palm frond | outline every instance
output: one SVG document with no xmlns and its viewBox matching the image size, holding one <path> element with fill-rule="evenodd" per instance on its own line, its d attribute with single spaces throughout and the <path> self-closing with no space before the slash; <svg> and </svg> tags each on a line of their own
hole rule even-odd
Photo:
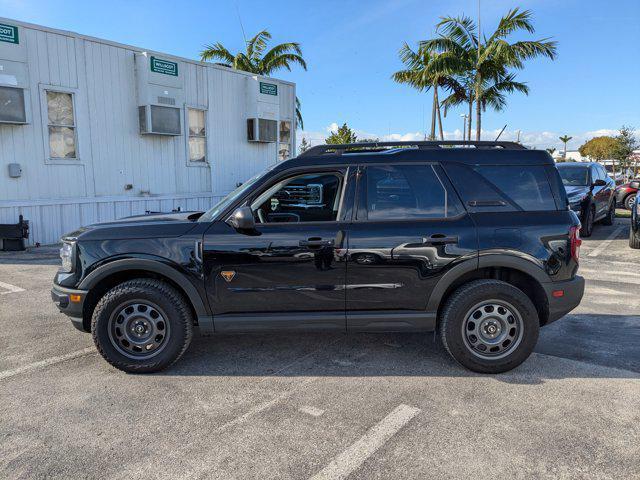
<svg viewBox="0 0 640 480">
<path fill-rule="evenodd" d="M 266 30 L 264 30 L 259 32 L 247 42 L 246 51 L 247 57 L 254 60 L 261 58 L 263 52 L 267 45 L 267 41 L 271 39 L 271 34 Z"/>
<path fill-rule="evenodd" d="M 486 43 L 490 43 L 495 40 L 506 37 L 513 32 L 520 30 L 525 30 L 529 33 L 534 33 L 535 31 L 532 22 L 532 12 L 529 10 L 519 11 L 521 10 L 517 7 L 509 11 L 506 16 L 502 17 L 496 29 Z"/>
<path fill-rule="evenodd" d="M 302 116 L 301 111 L 301 103 L 298 97 L 296 95 L 295 102 L 296 107 L 295 109 L 296 123 L 299 127 L 300 129 L 304 129 L 304 125 Z"/>
<path fill-rule="evenodd" d="M 232 66 L 234 62 L 234 57 L 219 41 L 217 43 L 209 45 L 205 45 L 204 50 L 201 51 L 200 56 L 202 61 L 213 60 L 219 60 L 224 63 L 228 64 Z"/>
</svg>

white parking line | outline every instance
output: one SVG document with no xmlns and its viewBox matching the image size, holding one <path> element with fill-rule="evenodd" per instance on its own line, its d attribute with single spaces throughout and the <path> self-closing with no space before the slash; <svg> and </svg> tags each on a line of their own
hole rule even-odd
<svg viewBox="0 0 640 480">
<path fill-rule="evenodd" d="M 8 291 L 4 291 L 0 292 L 0 295 L 2 295 L 10 293 L 15 293 L 25 291 L 24 289 L 10 284 L 6 283 L 0 281 L 0 288 L 1 288 Z"/>
<path fill-rule="evenodd" d="M 53 357 L 10 370 L 0 371 L 0 381 L 20 374 L 27 373 L 40 368 L 46 367 L 83 356 L 93 353 L 97 353 L 96 349 L 92 346 L 87 348 L 69 353 L 64 355 Z"/>
<path fill-rule="evenodd" d="M 628 227 L 622 225 L 616 229 L 603 241 L 598 245 L 595 249 L 588 253 L 588 257 L 596 257 L 605 250 L 620 233 Z"/>
<path fill-rule="evenodd" d="M 358 440 L 339 455 L 322 470 L 313 476 L 310 480 L 323 480 L 344 479 L 357 469 L 372 455 L 414 417 L 420 412 L 420 409 L 406 405 L 401 404 L 382 420 L 368 431 Z"/>
<path fill-rule="evenodd" d="M 260 404 L 237 417 L 216 428 L 216 431 L 219 432 L 231 427 L 237 425 L 258 414 L 274 406 L 283 400 L 289 397 L 301 388 L 317 380 L 317 377 L 311 377 L 299 382 L 295 386 L 279 395 L 271 400 Z"/>
<path fill-rule="evenodd" d="M 310 415 L 314 417 L 319 417 L 323 415 L 324 414 L 324 410 L 311 406 L 302 406 L 298 408 L 300 412 Z"/>
</svg>

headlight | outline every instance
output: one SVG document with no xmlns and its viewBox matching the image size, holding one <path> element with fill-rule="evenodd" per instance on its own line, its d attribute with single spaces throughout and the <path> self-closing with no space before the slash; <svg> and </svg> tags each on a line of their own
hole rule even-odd
<svg viewBox="0 0 640 480">
<path fill-rule="evenodd" d="M 74 257 L 75 245 L 74 243 L 64 242 L 62 247 L 60 250 L 61 266 L 61 270 L 68 273 L 73 271 L 74 265 Z"/>
</svg>

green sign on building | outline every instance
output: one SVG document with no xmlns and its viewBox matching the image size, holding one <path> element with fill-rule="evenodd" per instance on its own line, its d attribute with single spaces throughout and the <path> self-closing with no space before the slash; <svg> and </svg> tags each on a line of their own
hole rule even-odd
<svg viewBox="0 0 640 480">
<path fill-rule="evenodd" d="M 157 73 L 165 74 L 167 75 L 178 76 L 178 63 L 166 60 L 162 60 L 152 56 L 150 58 L 150 63 L 151 71 Z"/>
<path fill-rule="evenodd" d="M 0 24 L 0 41 L 17 44 L 19 43 L 18 27 L 4 24 Z"/>
<path fill-rule="evenodd" d="M 260 87 L 260 93 L 263 94 L 272 95 L 277 96 L 277 85 L 263 82 L 260 82 L 259 89 Z"/>
</svg>

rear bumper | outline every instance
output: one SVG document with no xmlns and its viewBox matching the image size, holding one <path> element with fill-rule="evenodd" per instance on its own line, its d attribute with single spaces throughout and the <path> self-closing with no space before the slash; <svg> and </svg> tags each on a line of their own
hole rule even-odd
<svg viewBox="0 0 640 480">
<path fill-rule="evenodd" d="M 55 285 L 54 286 L 51 291 L 51 296 L 53 301 L 61 312 L 70 317 L 72 324 L 80 331 L 86 332 L 83 323 L 83 310 L 84 302 L 88 291 L 82 290 L 71 289 Z"/>
<path fill-rule="evenodd" d="M 579 305 L 584 294 L 585 282 L 584 278 L 580 276 L 575 276 L 574 279 L 567 281 L 547 283 L 543 284 L 549 303 L 549 317 L 547 324 L 556 321 L 568 313 Z M 558 292 L 563 291 L 563 295 L 559 297 L 554 296 L 554 292 Z"/>
</svg>

